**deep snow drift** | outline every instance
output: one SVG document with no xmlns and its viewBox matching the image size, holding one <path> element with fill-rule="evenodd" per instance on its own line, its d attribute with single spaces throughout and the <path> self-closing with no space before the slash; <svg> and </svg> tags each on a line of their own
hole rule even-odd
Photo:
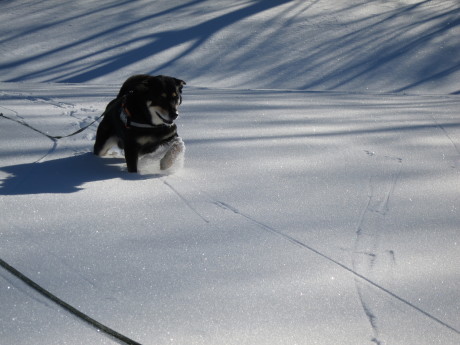
<svg viewBox="0 0 460 345">
<path fill-rule="evenodd" d="M 460 124 L 458 19 L 459 1 L 206 1 L 7 1 L 1 2 L 0 113 L 54 136 L 70 133 L 96 120 L 128 74 L 137 73 L 165 73 L 187 80 L 178 126 L 186 147 L 184 168 L 169 176 L 146 170 L 143 174 L 127 174 L 123 159 L 116 153 L 104 159 L 92 156 L 96 124 L 78 135 L 55 141 L 19 123 L 0 117 L 0 258 L 78 310 L 143 345 L 182 344 L 234 344 L 457 345 L 460 340 L 459 226 L 460 222 Z M 90 327 L 0 268 L 0 344 L 114 344 L 114 340 Z"/>
</svg>

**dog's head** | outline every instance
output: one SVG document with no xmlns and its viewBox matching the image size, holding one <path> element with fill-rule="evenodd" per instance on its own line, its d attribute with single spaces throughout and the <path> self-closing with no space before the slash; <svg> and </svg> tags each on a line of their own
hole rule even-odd
<svg viewBox="0 0 460 345">
<path fill-rule="evenodd" d="M 147 107 L 150 113 L 152 123 L 155 125 L 160 124 L 172 124 L 179 114 L 178 108 L 182 101 L 182 89 L 185 84 L 184 81 L 172 77 L 162 76 L 156 76 L 158 77 L 153 77 L 147 80 L 148 89 L 147 96 Z"/>
<path fill-rule="evenodd" d="M 138 117 L 136 120 L 149 123 L 155 125 L 171 125 L 179 115 L 178 108 L 182 101 L 182 88 L 186 83 L 182 80 L 167 76 L 161 76 L 137 75 L 128 79 L 123 85 L 118 96 L 125 95 L 128 107 L 134 117 Z"/>
</svg>

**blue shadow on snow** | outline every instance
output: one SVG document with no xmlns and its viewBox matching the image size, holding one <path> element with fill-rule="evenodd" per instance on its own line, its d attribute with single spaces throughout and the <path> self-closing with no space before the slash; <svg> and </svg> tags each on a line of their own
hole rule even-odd
<svg viewBox="0 0 460 345">
<path fill-rule="evenodd" d="M 42 162 L 37 162 L 1 167 L 0 171 L 7 173 L 7 177 L 0 181 L 0 195 L 19 195 L 42 194 L 50 193 L 53 194 L 72 193 L 77 192 L 83 189 L 81 186 L 86 183 L 113 179 L 134 180 L 142 180 L 160 176 L 158 175 L 146 175 L 130 174 L 120 168 L 120 164 L 124 164 L 124 159 L 120 158 L 101 158 L 96 156 L 91 153 L 85 153 L 69 157 Z"/>
</svg>

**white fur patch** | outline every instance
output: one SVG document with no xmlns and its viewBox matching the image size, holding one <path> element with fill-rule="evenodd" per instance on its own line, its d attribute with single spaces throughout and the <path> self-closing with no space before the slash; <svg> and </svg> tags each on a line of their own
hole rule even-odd
<svg viewBox="0 0 460 345">
<path fill-rule="evenodd" d="M 145 145 L 149 143 L 153 142 L 153 140 L 151 136 L 145 136 L 137 138 L 137 143 L 141 145 Z"/>
<path fill-rule="evenodd" d="M 138 167 L 139 174 L 171 174 L 182 168 L 184 163 L 185 149 L 185 145 L 181 138 L 179 137 L 165 145 L 160 146 L 155 152 L 144 155 L 139 158 Z"/>
<path fill-rule="evenodd" d="M 158 106 L 152 106 L 147 103 L 147 106 L 150 113 L 152 125 L 158 125 L 169 124 L 164 121 L 164 119 L 165 119 L 172 122 L 172 119 L 170 119 L 169 114 L 162 108 Z"/>
<path fill-rule="evenodd" d="M 168 151 L 161 160 L 160 163 L 160 169 L 164 171 L 171 169 L 175 164 L 178 169 L 177 164 L 180 163 L 182 164 L 180 167 L 184 166 L 183 165 L 183 156 L 185 150 L 185 146 L 183 142 L 179 137 L 178 140 L 173 141 Z M 181 160 L 182 158 L 182 162 L 178 162 Z"/>
<path fill-rule="evenodd" d="M 101 157 L 106 155 L 109 150 L 118 143 L 118 139 L 116 136 L 112 136 L 114 137 L 111 137 L 105 142 L 103 147 L 99 154 Z"/>
</svg>

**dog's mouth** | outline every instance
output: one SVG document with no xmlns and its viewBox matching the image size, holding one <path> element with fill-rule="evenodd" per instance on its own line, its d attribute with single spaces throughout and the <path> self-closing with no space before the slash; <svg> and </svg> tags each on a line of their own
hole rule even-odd
<svg viewBox="0 0 460 345">
<path fill-rule="evenodd" d="M 160 119 L 165 123 L 169 125 L 173 124 L 173 122 L 174 120 L 167 119 L 163 116 L 157 111 L 155 111 L 155 112 Z"/>
</svg>

